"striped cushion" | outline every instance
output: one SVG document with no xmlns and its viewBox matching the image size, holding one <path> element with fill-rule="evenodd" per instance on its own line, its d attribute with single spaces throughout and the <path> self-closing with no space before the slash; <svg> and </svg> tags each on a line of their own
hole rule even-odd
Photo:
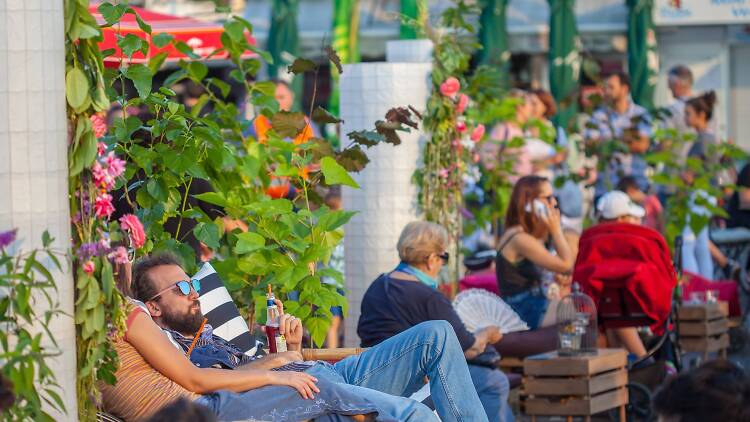
<svg viewBox="0 0 750 422">
<path fill-rule="evenodd" d="M 219 337 L 233 344 L 247 355 L 254 356 L 258 351 L 262 351 L 263 343 L 253 337 L 249 331 L 247 323 L 241 316 L 228 291 L 210 263 L 205 263 L 193 278 L 201 280 L 201 289 L 199 298 L 202 312 L 208 320 L 209 324 L 213 327 L 213 333 Z"/>
<path fill-rule="evenodd" d="M 111 415 L 104 412 L 99 411 L 97 414 L 96 421 L 99 422 L 124 422 L 123 420 Z"/>
</svg>

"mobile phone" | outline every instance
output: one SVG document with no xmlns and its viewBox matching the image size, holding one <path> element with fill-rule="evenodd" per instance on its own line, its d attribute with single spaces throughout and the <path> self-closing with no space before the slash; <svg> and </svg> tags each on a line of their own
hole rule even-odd
<svg viewBox="0 0 750 422">
<path fill-rule="evenodd" d="M 542 200 L 538 199 L 534 199 L 533 204 L 533 208 L 536 215 L 541 218 L 548 218 L 549 216 L 549 211 L 547 206 Z"/>
</svg>

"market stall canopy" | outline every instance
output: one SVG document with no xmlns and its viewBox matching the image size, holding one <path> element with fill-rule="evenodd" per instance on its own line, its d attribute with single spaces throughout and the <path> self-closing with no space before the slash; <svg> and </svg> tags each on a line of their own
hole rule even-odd
<svg viewBox="0 0 750 422">
<path fill-rule="evenodd" d="M 168 34 L 178 41 L 182 41 L 190 47 L 196 55 L 203 59 L 216 60 L 226 60 L 230 55 L 225 51 L 216 52 L 222 47 L 221 36 L 224 31 L 222 24 L 214 22 L 205 22 L 190 18 L 159 13 L 136 7 L 131 7 L 152 29 L 151 34 L 144 32 L 139 26 L 133 13 L 123 15 L 118 25 L 102 28 L 104 40 L 99 44 L 101 50 L 115 49 L 115 53 L 103 59 L 106 66 L 119 66 L 122 59 L 126 63 L 147 63 L 149 59 L 163 52 L 167 52 L 166 62 L 175 62 L 188 57 L 184 52 L 178 50 L 171 43 L 161 48 L 157 47 L 152 39 L 159 34 Z M 129 60 L 117 45 L 117 33 L 123 36 L 133 34 L 149 42 L 148 56 L 144 56 L 141 52 L 137 52 Z M 105 20 L 97 9 L 99 4 L 91 4 L 89 10 L 100 25 L 106 24 Z M 255 39 L 247 31 L 245 35 L 249 44 L 256 45 Z M 247 50 L 245 57 L 251 57 L 256 54 Z"/>
</svg>

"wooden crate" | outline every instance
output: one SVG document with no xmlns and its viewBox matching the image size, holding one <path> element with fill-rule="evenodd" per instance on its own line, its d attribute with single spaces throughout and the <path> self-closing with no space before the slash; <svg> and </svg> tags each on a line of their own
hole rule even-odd
<svg viewBox="0 0 750 422">
<path fill-rule="evenodd" d="M 725 358 L 729 342 L 728 329 L 729 331 L 728 308 L 725 303 L 719 303 L 692 305 L 683 305 L 678 309 L 679 331 L 679 344 L 683 351 L 701 353 L 707 359 L 709 353 L 718 353 Z"/>
<path fill-rule="evenodd" d="M 555 352 L 532 356 L 524 359 L 524 377 L 523 392 L 525 413 L 531 416 L 533 421 L 538 416 L 584 416 L 588 421 L 591 415 L 615 408 L 620 408 L 620 415 L 623 422 L 625 406 L 628 402 L 628 394 L 626 386 L 628 381 L 627 364 L 627 351 L 620 349 L 600 349 L 595 353 L 578 356 L 560 356 Z"/>
</svg>

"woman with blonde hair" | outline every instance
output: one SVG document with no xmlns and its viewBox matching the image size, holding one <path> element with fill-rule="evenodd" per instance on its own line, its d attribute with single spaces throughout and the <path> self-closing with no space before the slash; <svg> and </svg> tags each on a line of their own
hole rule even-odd
<svg viewBox="0 0 750 422">
<path fill-rule="evenodd" d="M 364 347 L 371 347 L 420 323 L 436 320 L 445 320 L 451 325 L 468 361 L 471 377 L 489 421 L 513 421 L 513 415 L 507 403 L 509 384 L 507 377 L 493 366 L 500 357 L 491 345 L 501 340 L 502 335 L 498 327 L 486 327 L 474 333 L 468 331 L 453 308 L 449 300 L 438 291 L 437 277 L 443 267 L 449 261 L 447 232 L 442 226 L 429 222 L 416 221 L 408 224 L 402 231 L 397 246 L 400 262 L 393 271 L 381 275 L 370 285 L 363 298 L 357 332 Z"/>
</svg>

